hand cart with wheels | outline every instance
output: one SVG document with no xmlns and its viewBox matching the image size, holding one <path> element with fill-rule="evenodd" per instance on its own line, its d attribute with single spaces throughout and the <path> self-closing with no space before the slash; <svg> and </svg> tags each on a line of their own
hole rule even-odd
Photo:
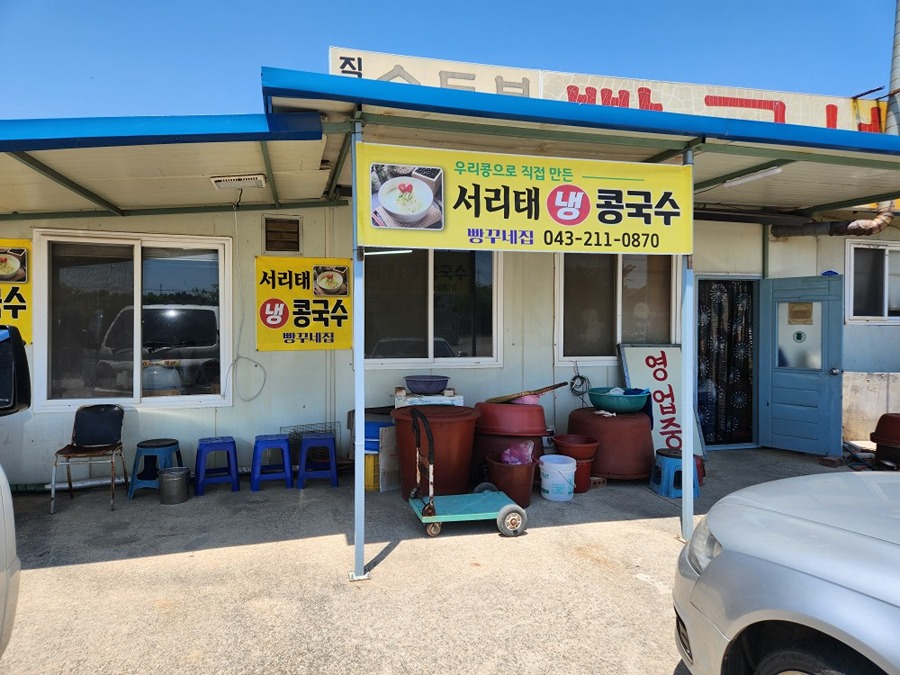
<svg viewBox="0 0 900 675">
<path fill-rule="evenodd" d="M 439 535 L 443 522 L 483 520 L 495 519 L 499 530 L 505 536 L 517 536 L 523 533 L 527 526 L 527 512 L 491 483 L 483 483 L 476 487 L 472 494 L 434 496 L 434 439 L 427 417 L 419 410 L 413 407 L 410 411 L 416 446 L 416 485 L 409 497 L 408 502 L 425 527 L 426 533 L 433 537 Z M 424 426 L 428 447 L 427 454 L 423 455 L 421 443 L 421 430 Z M 423 474 L 427 475 L 428 489 L 427 497 L 420 495 Z"/>
</svg>

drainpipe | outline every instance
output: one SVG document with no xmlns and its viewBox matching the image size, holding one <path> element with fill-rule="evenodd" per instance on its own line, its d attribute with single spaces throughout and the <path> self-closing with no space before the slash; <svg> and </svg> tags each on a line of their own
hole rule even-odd
<svg viewBox="0 0 900 675">
<path fill-rule="evenodd" d="M 798 226 L 774 225 L 770 228 L 772 235 L 776 237 L 819 236 L 868 236 L 879 233 L 892 222 L 894 201 L 886 201 L 878 203 L 877 214 L 874 219 L 860 219 L 852 221 L 831 221 L 819 222 L 811 221 Z"/>
<path fill-rule="evenodd" d="M 815 236 L 870 236 L 881 232 L 891 223 L 893 216 L 893 201 L 878 203 L 876 218 L 872 219 L 863 219 L 852 221 L 810 222 L 797 226 L 772 225 L 771 234 L 776 237 Z M 885 130 L 886 134 L 897 135 L 900 130 L 900 81 L 900 0 L 897 0 L 895 11 L 895 26 Z"/>
</svg>

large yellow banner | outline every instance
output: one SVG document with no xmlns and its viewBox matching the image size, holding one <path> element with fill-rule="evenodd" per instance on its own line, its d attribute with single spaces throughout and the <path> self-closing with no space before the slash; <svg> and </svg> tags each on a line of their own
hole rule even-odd
<svg viewBox="0 0 900 675">
<path fill-rule="evenodd" d="M 359 241 L 363 246 L 446 249 L 609 253 L 692 254 L 693 187 L 691 169 L 687 166 L 610 162 L 415 148 L 361 143 L 357 146 L 358 224 Z"/>
<path fill-rule="evenodd" d="M 0 323 L 17 327 L 26 343 L 32 343 L 32 319 L 33 315 L 32 284 L 30 265 L 31 251 L 31 241 L 27 239 L 0 239 Z"/>
<path fill-rule="evenodd" d="M 351 259 L 338 258 L 269 257 L 260 256 L 256 258 L 257 338 L 257 351 L 278 351 L 336 349 L 352 349 L 352 322 Z"/>
</svg>

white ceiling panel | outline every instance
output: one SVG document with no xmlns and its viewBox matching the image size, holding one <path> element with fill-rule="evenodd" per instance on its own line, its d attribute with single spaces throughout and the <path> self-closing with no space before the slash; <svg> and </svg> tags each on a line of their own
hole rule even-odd
<svg viewBox="0 0 900 675">
<path fill-rule="evenodd" d="M 0 213 L 24 213 L 92 210 L 97 207 L 91 202 L 65 187 L 27 167 L 11 156 L 0 153 Z"/>
<path fill-rule="evenodd" d="M 315 171 L 275 172 L 275 178 L 278 188 L 278 194 L 281 201 L 294 201 L 320 198 L 324 193 L 331 174 L 329 169 Z"/>
</svg>

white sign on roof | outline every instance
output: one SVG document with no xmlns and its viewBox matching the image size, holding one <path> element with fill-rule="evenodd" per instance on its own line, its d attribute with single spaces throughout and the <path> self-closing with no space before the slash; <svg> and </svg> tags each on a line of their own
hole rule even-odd
<svg viewBox="0 0 900 675">
<path fill-rule="evenodd" d="M 524 69 L 378 53 L 331 46 L 329 57 L 330 74 L 439 87 L 573 102 L 737 119 L 876 132 L 883 131 L 884 107 L 879 101 L 781 92 L 712 85 L 703 85 Z"/>
</svg>

